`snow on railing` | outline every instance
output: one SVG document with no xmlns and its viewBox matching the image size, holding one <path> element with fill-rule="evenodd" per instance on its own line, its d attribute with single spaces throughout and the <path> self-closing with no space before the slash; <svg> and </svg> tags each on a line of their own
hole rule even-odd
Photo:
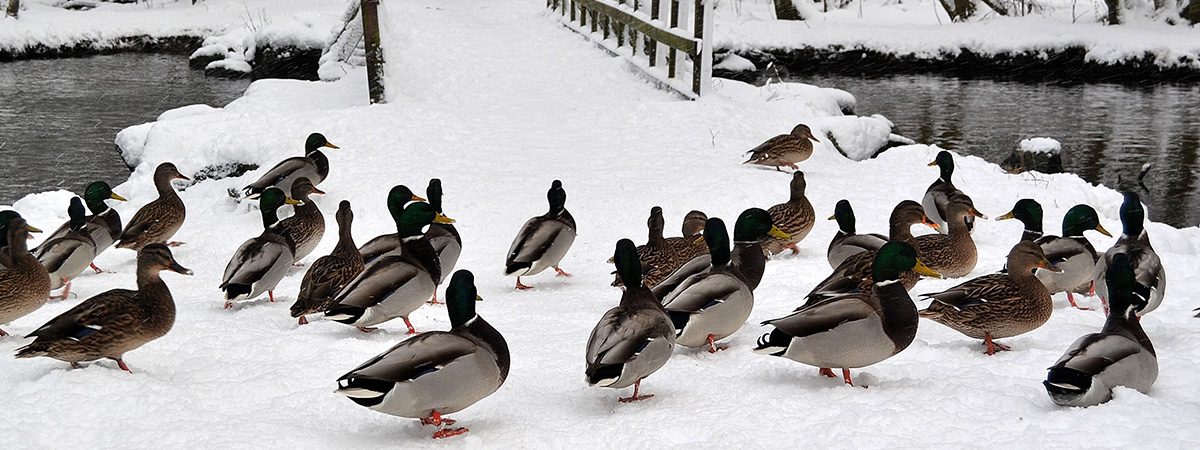
<svg viewBox="0 0 1200 450">
<path fill-rule="evenodd" d="M 560 12 L 562 23 L 613 53 L 623 57 L 651 77 L 692 100 L 707 93 L 711 82 L 713 0 L 547 0 L 547 7 Z M 686 57 L 683 62 L 678 58 L 681 54 Z"/>
</svg>

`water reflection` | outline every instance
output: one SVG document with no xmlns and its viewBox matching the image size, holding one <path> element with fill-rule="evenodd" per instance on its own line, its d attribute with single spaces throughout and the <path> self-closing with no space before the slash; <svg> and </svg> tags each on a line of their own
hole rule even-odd
<svg viewBox="0 0 1200 450">
<path fill-rule="evenodd" d="M 113 141 L 117 132 L 125 127 L 154 120 L 162 111 L 191 104 L 224 105 L 240 96 L 248 85 L 248 81 L 207 78 L 201 73 L 187 69 L 187 57 L 175 55 L 140 54 L 131 53 L 69 59 L 20 61 L 0 63 L 0 168 L 0 204 L 10 204 L 29 193 L 55 189 L 67 189 L 79 193 L 90 181 L 103 180 L 115 185 L 125 180 L 129 173 L 115 149 Z"/>
<path fill-rule="evenodd" d="M 795 77 L 790 80 L 847 90 L 858 98 L 858 115 L 882 114 L 894 122 L 898 133 L 918 141 L 1000 162 L 1025 138 L 1050 137 L 1062 142 L 1064 168 L 1088 181 L 1137 190 L 1136 177 L 1143 163 L 1155 164 L 1146 181 L 1147 191 L 1140 192 L 1153 220 L 1181 227 L 1200 225 L 1200 183 L 1196 182 L 1200 166 L 1200 85 L 1159 84 L 1142 86 L 1096 83 L 1059 84 L 953 78 L 934 75 L 904 75 L 868 78 L 852 76 L 825 75 Z"/>
</svg>

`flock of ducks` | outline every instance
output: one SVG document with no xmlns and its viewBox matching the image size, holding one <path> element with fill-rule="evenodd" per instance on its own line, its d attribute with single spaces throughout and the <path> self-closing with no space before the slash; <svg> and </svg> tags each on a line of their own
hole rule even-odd
<svg viewBox="0 0 1200 450">
<path fill-rule="evenodd" d="M 1049 320 L 1054 293 L 1095 293 L 1105 302 L 1108 319 L 1101 331 L 1079 338 L 1050 370 L 1044 386 L 1056 404 L 1086 406 L 1108 401 L 1115 385 L 1147 391 L 1158 375 L 1154 349 L 1137 319 L 1162 303 L 1166 276 L 1144 230 L 1144 211 L 1136 194 L 1127 193 L 1120 212 L 1125 232 L 1110 250 L 1099 255 L 1082 234 L 1089 229 L 1108 235 L 1091 206 L 1077 205 L 1067 212 L 1060 237 L 1043 235 L 1041 205 L 1024 198 L 1000 219 L 1018 219 L 1026 226 L 1020 241 L 1009 252 L 1005 271 L 976 278 L 941 292 L 923 294 L 931 305 L 919 312 L 909 292 L 921 277 L 959 278 L 973 271 L 979 258 L 971 235 L 975 218 L 985 219 L 967 195 L 953 186 L 953 155 L 943 151 L 935 158 L 941 174 L 919 203 L 908 199 L 893 207 L 888 234 L 858 234 L 850 201 L 839 200 L 832 216 L 840 229 L 826 250 L 831 271 L 790 315 L 762 322 L 772 329 L 759 338 L 754 351 L 811 365 L 830 378 L 838 368 L 846 384 L 854 385 L 850 371 L 894 357 L 914 341 L 920 317 L 929 319 L 984 342 L 987 354 L 1010 349 L 995 341 L 1034 330 Z M 439 426 L 435 439 L 466 432 L 443 415 L 457 412 L 498 390 L 508 375 L 511 356 L 503 336 L 474 311 L 478 296 L 471 271 L 454 270 L 463 245 L 453 220 L 442 214 L 442 182 L 432 179 L 423 199 L 401 184 L 390 190 L 386 204 L 397 230 L 356 247 L 351 231 L 354 215 L 349 201 L 341 201 L 335 216 L 339 239 L 332 253 L 316 260 L 306 271 L 291 314 L 303 325 L 312 313 L 369 332 L 374 326 L 400 317 L 414 335 L 339 378 L 337 392 L 365 407 Z M 718 342 L 736 333 L 750 316 L 769 255 L 797 249 L 817 221 L 802 171 L 793 172 L 789 200 L 768 209 L 748 208 L 733 223 L 732 241 L 725 222 L 694 210 L 686 215 L 681 237 L 664 238 L 662 208 L 650 210 L 647 244 L 618 240 L 611 262 L 623 291 L 619 304 L 605 313 L 590 334 L 585 353 L 587 384 L 602 387 L 635 389 L 620 402 L 643 400 L 639 383 L 667 363 L 677 346 L 723 351 Z M 104 200 L 124 200 L 102 182 L 94 183 L 68 206 L 69 220 L 32 252 L 25 243 L 34 229 L 14 211 L 0 211 L 0 325 L 34 312 L 60 287 L 65 299 L 72 279 L 87 270 L 96 256 L 112 245 L 137 251 L 137 290 L 113 289 L 89 298 L 27 335 L 35 340 L 17 351 L 17 358 L 45 356 L 72 364 L 107 358 L 129 371 L 122 355 L 169 332 L 175 317 L 175 304 L 160 271 L 192 274 L 172 257 L 170 239 L 183 223 L 186 210 L 170 181 L 186 178 L 171 163 L 162 163 L 153 176 L 160 197 L 141 208 L 125 226 Z M 325 233 L 325 218 L 308 196 L 324 193 L 316 187 L 329 173 L 329 160 L 320 149 L 337 147 L 315 132 L 306 141 L 304 156 L 285 159 L 241 192 L 258 200 L 264 230 L 234 251 L 221 280 L 226 307 L 272 293 L 287 271 L 315 249 Z M 554 268 L 559 276 L 571 276 L 558 266 L 576 238 L 576 221 L 566 209 L 566 191 L 557 179 L 547 192 L 549 210 L 523 224 L 508 251 L 504 273 L 516 277 L 516 289 L 531 289 L 520 280 Z M 816 139 L 804 124 L 751 150 L 747 164 L 793 168 L 810 156 Z M 417 333 L 408 316 L 426 303 L 437 303 L 437 286 L 444 282 L 451 331 Z M 911 226 L 921 224 L 939 231 L 914 237 Z M 280 221 L 277 209 L 291 203 L 296 213 Z"/>
</svg>

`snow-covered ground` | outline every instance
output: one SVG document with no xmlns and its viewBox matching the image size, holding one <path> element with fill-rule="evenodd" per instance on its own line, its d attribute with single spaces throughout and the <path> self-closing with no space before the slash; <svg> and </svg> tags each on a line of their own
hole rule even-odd
<svg viewBox="0 0 1200 450">
<path fill-rule="evenodd" d="M 439 177 L 446 188 L 445 208 L 463 234 L 464 251 L 457 267 L 473 270 L 483 300 L 477 310 L 507 338 L 514 360 L 508 380 L 498 393 L 453 416 L 470 434 L 432 442 L 432 427 L 367 410 L 333 393 L 337 377 L 406 337 L 399 321 L 369 335 L 327 320 L 301 327 L 287 314 L 305 269 L 295 269 L 277 288 L 278 303 L 256 300 L 225 311 L 218 283 L 227 260 L 242 241 L 259 233 L 260 219 L 250 202 L 237 203 L 225 192 L 254 180 L 265 168 L 238 178 L 200 182 L 180 194 L 190 210 L 174 255 L 195 277 L 164 273 L 179 309 L 176 327 L 166 336 L 126 355 L 132 376 L 103 361 L 75 371 L 52 359 L 19 360 L 0 356 L 0 391 L 6 418 L 0 425 L 0 448 L 446 448 L 768 448 L 813 446 L 871 448 L 1193 448 L 1200 444 L 1200 388 L 1193 379 L 1200 366 L 1200 320 L 1190 317 L 1197 300 L 1200 229 L 1148 224 L 1147 228 L 1171 278 L 1163 305 L 1141 321 L 1159 353 L 1160 378 L 1148 395 L 1120 388 L 1112 402 L 1087 409 L 1056 408 L 1040 386 L 1046 370 L 1076 337 L 1100 329 L 1102 313 L 1070 309 L 1060 296 L 1051 321 L 1034 332 L 1004 341 L 1014 350 L 988 357 L 978 342 L 924 320 L 910 349 L 878 365 L 853 372 L 867 390 L 817 376 L 815 368 L 749 352 L 767 320 L 788 313 L 829 270 L 824 251 L 837 226 L 823 219 L 801 245 L 801 254 L 773 259 L 756 294 L 756 309 L 725 352 L 681 350 L 642 386 L 653 400 L 621 405 L 615 399 L 631 392 L 587 387 L 583 380 L 584 346 L 592 326 L 620 297 L 605 262 L 622 236 L 644 243 L 646 215 L 653 205 L 663 206 L 672 232 L 691 208 L 729 221 L 748 206 L 766 207 L 787 200 L 788 175 L 741 166 L 743 151 L 802 122 L 823 123 L 815 156 L 801 164 L 818 217 L 828 217 L 839 198 L 853 201 L 861 231 L 885 232 L 889 209 L 902 199 L 919 199 L 937 175 L 934 147 L 916 145 L 892 149 L 876 159 L 852 162 L 829 148 L 824 130 L 845 131 L 835 105 L 842 96 L 805 86 L 778 85 L 762 88 L 720 79 L 713 95 L 697 102 L 681 101 L 630 74 L 624 64 L 559 26 L 540 3 L 520 0 L 414 0 L 388 4 L 389 55 L 390 104 L 368 106 L 363 70 L 334 83 L 267 80 L 255 82 L 244 97 L 221 109 L 190 108 L 122 134 L 124 147 L 137 152 L 138 169 L 116 192 L 131 201 L 114 205 L 125 219 L 155 196 L 149 176 L 158 162 L 173 160 L 185 174 L 229 160 L 269 164 L 300 152 L 307 133 L 319 131 L 343 149 L 328 151 L 332 168 L 318 202 L 331 229 L 308 263 L 333 249 L 333 211 L 343 198 L 353 202 L 357 242 L 394 230 L 384 204 L 386 192 L 398 183 L 422 193 L 429 178 Z M 955 181 L 989 217 L 1002 215 L 1021 197 L 1035 198 L 1045 209 L 1047 231 L 1057 232 L 1064 212 L 1078 202 L 1095 206 L 1106 229 L 1119 231 L 1119 193 L 1090 185 L 1074 175 L 1010 175 L 977 157 L 958 157 Z M 561 266 L 575 277 L 536 276 L 522 280 L 536 289 L 518 292 L 501 273 L 506 249 L 523 220 L 546 211 L 545 191 L 553 179 L 562 179 L 580 234 Z M 55 302 L 3 328 L 21 336 L 83 299 L 108 289 L 133 287 L 133 253 L 112 248 L 96 261 L 116 274 L 85 273 L 74 282 L 78 299 Z M 1019 222 L 978 222 L 975 236 L 981 256 L 973 277 L 997 270 L 1022 231 Z M 13 205 L 37 227 L 53 228 L 66 219 L 67 192 L 32 194 Z M 411 318 L 418 330 L 448 329 L 445 307 L 425 306 Z M 941 290 L 963 280 L 932 280 L 919 283 L 913 293 Z M 27 339 L 0 338 L 0 354 L 10 354 Z M 1089 232 L 1097 249 L 1107 249 L 1115 240 Z M 882 131 L 862 126 L 864 143 Z"/>
</svg>

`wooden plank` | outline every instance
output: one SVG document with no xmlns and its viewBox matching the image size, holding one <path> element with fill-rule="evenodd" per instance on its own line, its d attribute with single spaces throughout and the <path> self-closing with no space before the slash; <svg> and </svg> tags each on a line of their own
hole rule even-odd
<svg viewBox="0 0 1200 450">
<path fill-rule="evenodd" d="M 574 0 L 589 9 L 608 16 L 626 24 L 649 37 L 653 40 L 690 55 L 699 55 L 702 48 L 702 42 L 692 37 L 670 30 L 663 30 L 621 8 L 617 8 L 598 0 Z M 674 26 L 677 27 L 677 19 Z"/>
</svg>

